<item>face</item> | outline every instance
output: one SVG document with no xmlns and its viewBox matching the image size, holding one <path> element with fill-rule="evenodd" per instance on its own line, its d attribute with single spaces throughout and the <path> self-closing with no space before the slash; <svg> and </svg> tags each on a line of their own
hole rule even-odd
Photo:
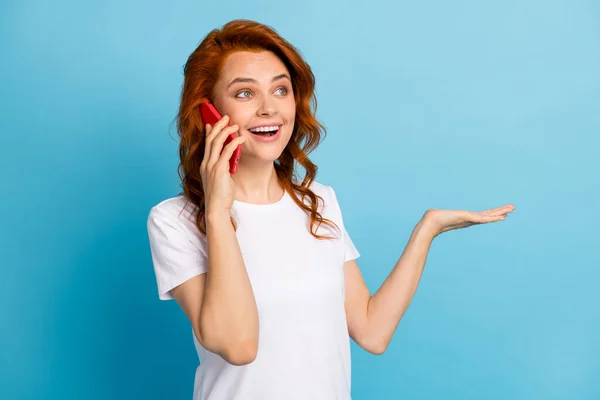
<svg viewBox="0 0 600 400">
<path fill-rule="evenodd" d="M 239 135 L 247 137 L 242 147 L 241 165 L 244 160 L 253 159 L 272 162 L 279 158 L 290 139 L 294 126 L 296 107 L 290 74 L 283 62 L 273 53 L 268 51 L 254 52 L 241 51 L 230 54 L 220 72 L 220 76 L 215 86 L 213 103 L 219 112 L 230 117 L 230 124 L 239 125 Z"/>
</svg>

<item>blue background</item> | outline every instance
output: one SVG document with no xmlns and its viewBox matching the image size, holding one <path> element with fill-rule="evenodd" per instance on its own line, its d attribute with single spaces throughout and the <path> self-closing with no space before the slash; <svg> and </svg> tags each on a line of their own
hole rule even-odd
<svg viewBox="0 0 600 400">
<path fill-rule="evenodd" d="M 123 1 L 85 2 L 4 1 L 0 7 L 0 162 L 1 178 L 0 273 L 0 399 L 190 399 L 197 360 L 187 320 L 175 302 L 158 301 L 145 224 L 149 207 L 178 193 L 176 116 L 184 62 L 207 32 L 234 18 L 253 19 L 270 25 L 301 50 L 317 76 L 318 114 L 329 134 L 312 158 L 320 166 L 318 181 L 335 187 L 350 234 L 362 255 L 358 262 L 373 294 L 392 269 L 421 214 L 429 207 L 480 210 L 512 202 L 518 208 L 506 221 L 446 233 L 435 239 L 420 286 L 385 355 L 374 357 L 353 344 L 353 399 L 600 399 L 600 263 L 598 234 L 600 194 L 600 3 L 596 1 L 454 1 L 390 2 L 304 1 L 202 2 Z"/>
</svg>

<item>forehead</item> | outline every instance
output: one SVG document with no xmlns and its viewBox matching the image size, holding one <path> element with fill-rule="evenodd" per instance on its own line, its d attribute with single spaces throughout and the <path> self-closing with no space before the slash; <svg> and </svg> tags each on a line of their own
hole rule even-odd
<svg viewBox="0 0 600 400">
<path fill-rule="evenodd" d="M 252 52 L 248 51 L 236 51 L 228 56 L 222 67 L 220 76 L 224 80 L 230 80 L 239 77 L 245 77 L 254 78 L 258 80 L 262 77 L 266 80 L 270 81 L 272 77 L 282 73 L 289 73 L 284 63 L 273 53 L 269 51 Z"/>
</svg>

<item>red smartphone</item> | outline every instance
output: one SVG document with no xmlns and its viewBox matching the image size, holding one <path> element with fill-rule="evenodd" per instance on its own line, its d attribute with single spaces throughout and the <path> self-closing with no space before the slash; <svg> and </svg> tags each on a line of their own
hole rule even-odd
<svg viewBox="0 0 600 400">
<path fill-rule="evenodd" d="M 213 127 L 222 117 L 220 114 L 208 99 L 204 99 L 200 106 L 201 115 L 202 119 L 204 125 L 209 124 Z M 229 161 L 229 170 L 230 174 L 234 174 L 237 171 L 239 160 L 241 153 L 241 145 L 238 145 Z M 237 137 L 235 133 L 231 133 L 226 139 L 223 146 L 225 146 Z"/>
</svg>

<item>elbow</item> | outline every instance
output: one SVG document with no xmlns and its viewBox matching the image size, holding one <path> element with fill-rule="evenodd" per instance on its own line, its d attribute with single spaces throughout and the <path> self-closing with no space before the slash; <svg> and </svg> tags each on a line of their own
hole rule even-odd
<svg viewBox="0 0 600 400">
<path fill-rule="evenodd" d="M 211 336 L 206 334 L 205 331 L 203 336 L 198 329 L 194 329 L 199 343 L 207 350 L 221 356 L 224 360 L 230 364 L 238 366 L 246 365 L 251 363 L 256 359 L 258 351 L 258 340 L 253 339 L 243 340 L 232 340 L 224 343 L 222 340 L 210 340 Z"/>
<path fill-rule="evenodd" d="M 363 349 L 370 353 L 374 355 L 382 355 L 386 350 L 388 346 L 389 342 L 383 339 L 376 339 L 378 340 L 373 340 L 365 341 L 361 346 Z"/>
<path fill-rule="evenodd" d="M 387 344 L 383 343 L 379 343 L 379 344 L 372 345 L 367 348 L 366 350 L 370 353 L 376 355 L 381 355 L 385 352 L 387 348 Z"/>
<path fill-rule="evenodd" d="M 256 341 L 250 341 L 246 343 L 240 343 L 235 345 L 231 345 L 220 353 L 221 357 L 230 364 L 237 366 L 241 366 L 246 365 L 252 363 L 256 359 L 258 351 L 258 346 Z"/>
</svg>

